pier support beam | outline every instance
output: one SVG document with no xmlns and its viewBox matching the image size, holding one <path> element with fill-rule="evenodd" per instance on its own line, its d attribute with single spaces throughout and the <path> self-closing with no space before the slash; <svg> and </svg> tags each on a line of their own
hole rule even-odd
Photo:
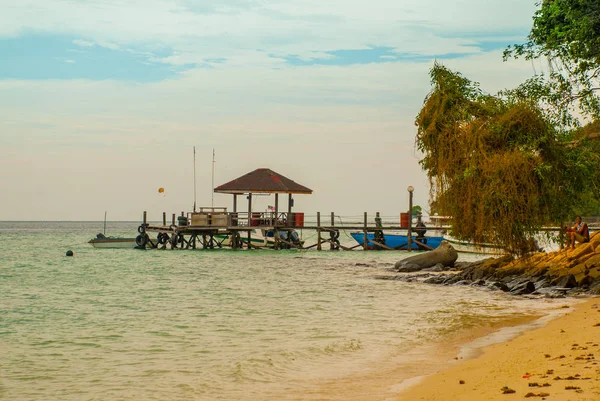
<svg viewBox="0 0 600 401">
<path fill-rule="evenodd" d="M 408 223 L 407 247 L 407 250 L 410 252 L 412 249 L 412 218 L 413 198 L 414 187 L 410 185 L 407 189 L 409 193 L 409 208 L 408 212 L 409 216 Z"/>
<path fill-rule="evenodd" d="M 322 246 L 321 245 L 322 241 L 321 234 L 321 225 L 320 212 L 317 212 L 317 250 L 320 251 L 322 250 Z"/>
<path fill-rule="evenodd" d="M 367 212 L 364 212 L 364 223 L 363 236 L 364 240 L 363 245 L 363 249 L 366 250 L 368 249 L 368 240 L 367 223 L 368 225 L 367 218 Z"/>
</svg>

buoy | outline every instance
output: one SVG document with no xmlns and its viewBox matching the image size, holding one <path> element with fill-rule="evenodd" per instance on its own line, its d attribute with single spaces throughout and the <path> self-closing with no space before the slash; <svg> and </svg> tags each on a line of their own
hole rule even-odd
<svg viewBox="0 0 600 401">
<path fill-rule="evenodd" d="M 66 257 L 67 256 L 69 257 L 74 255 L 73 251 L 72 250 L 68 250 L 66 253 Z"/>
</svg>

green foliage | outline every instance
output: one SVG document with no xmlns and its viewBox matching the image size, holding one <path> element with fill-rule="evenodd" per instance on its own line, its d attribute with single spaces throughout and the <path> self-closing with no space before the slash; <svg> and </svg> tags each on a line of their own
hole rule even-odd
<svg viewBox="0 0 600 401">
<path fill-rule="evenodd" d="M 529 60 L 540 59 L 548 60 L 548 73 L 538 74 L 513 91 L 513 95 L 521 99 L 530 99 L 544 103 L 544 110 L 550 120 L 558 126 L 567 129 L 575 127 L 579 124 L 579 119 L 574 117 L 573 113 L 595 119 L 600 118 L 600 100 L 598 96 L 600 67 L 600 2 L 596 0 L 544 0 L 533 17 L 533 26 L 525 44 L 519 44 L 509 47 L 504 54 L 504 59 L 524 57 Z"/>
<path fill-rule="evenodd" d="M 509 93 L 493 96 L 483 93 L 478 84 L 436 63 L 431 70 L 432 87 L 416 120 L 418 130 L 416 140 L 418 149 L 425 154 L 420 163 L 427 173 L 430 183 L 432 203 L 441 214 L 453 216 L 452 231 L 455 236 L 480 242 L 494 242 L 517 254 L 524 254 L 531 250 L 534 236 L 543 225 L 558 225 L 570 219 L 575 211 L 591 199 L 597 199 L 600 179 L 597 142 L 582 142 L 577 147 L 569 146 L 569 139 L 585 136 L 585 129 L 595 129 L 590 127 L 571 132 L 564 129 L 557 129 L 552 120 L 535 101 Z"/>
<path fill-rule="evenodd" d="M 420 213 L 422 213 L 422 207 L 418 205 L 416 205 L 412 207 L 412 211 L 411 212 L 412 216 L 416 216 Z"/>
</svg>

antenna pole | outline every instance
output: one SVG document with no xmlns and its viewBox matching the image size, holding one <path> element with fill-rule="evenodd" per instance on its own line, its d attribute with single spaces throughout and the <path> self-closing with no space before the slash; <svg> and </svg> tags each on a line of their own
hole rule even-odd
<svg viewBox="0 0 600 401">
<path fill-rule="evenodd" d="M 195 214 L 196 210 L 196 156 L 195 145 L 193 148 L 193 156 L 194 154 L 193 163 L 193 167 L 194 189 L 194 200 L 193 211 Z"/>
<path fill-rule="evenodd" d="M 214 207 L 214 179 L 215 161 L 215 151 L 213 147 L 213 152 L 212 171 L 212 179 L 211 198 L 211 207 L 215 208 Z"/>
<path fill-rule="evenodd" d="M 103 235 L 107 234 L 106 233 L 106 220 L 107 212 L 105 211 L 104 222 L 104 224 Z"/>
</svg>

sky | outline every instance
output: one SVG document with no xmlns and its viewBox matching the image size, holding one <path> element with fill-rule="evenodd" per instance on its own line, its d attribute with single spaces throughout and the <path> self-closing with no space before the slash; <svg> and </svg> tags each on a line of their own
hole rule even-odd
<svg viewBox="0 0 600 401">
<path fill-rule="evenodd" d="M 103 220 L 105 211 L 109 220 L 140 221 L 145 209 L 150 220 L 161 220 L 161 215 L 191 211 L 196 197 L 198 206 L 232 206 L 232 196 L 212 193 L 213 181 L 215 187 L 258 168 L 269 168 L 313 190 L 313 195 L 295 195 L 295 210 L 309 215 L 334 213 L 345 218 L 380 211 L 385 216 L 397 216 L 408 209 L 408 185 L 415 187 L 413 203 L 429 211 L 429 185 L 415 145 L 416 128 L 414 121 L 430 88 L 429 71 L 435 60 L 477 82 L 489 93 L 515 86 L 535 73 L 536 65 L 521 60 L 502 62 L 502 51 L 507 45 L 524 42 L 530 29 L 536 0 L 211 0 L 0 0 L 0 216 L 0 220 Z M 274 203 L 273 197 L 257 197 L 253 203 L 258 211 Z M 194 146 L 196 150 L 194 192 Z"/>
</svg>

